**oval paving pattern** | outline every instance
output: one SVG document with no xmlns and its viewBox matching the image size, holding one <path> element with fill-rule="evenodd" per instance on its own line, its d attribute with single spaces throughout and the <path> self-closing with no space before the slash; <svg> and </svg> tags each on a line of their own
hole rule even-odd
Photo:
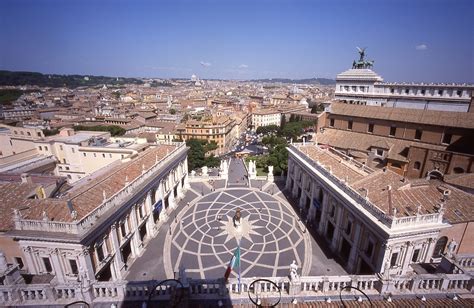
<svg viewBox="0 0 474 308">
<path fill-rule="evenodd" d="M 183 209 L 177 218 L 178 223 L 172 232 L 172 235 L 168 235 L 165 243 L 165 266 L 168 277 L 173 277 L 173 271 L 177 272 L 180 267 L 184 267 L 190 278 L 222 278 L 240 238 L 241 254 L 241 275 L 247 277 L 271 277 L 288 275 L 291 262 L 295 260 L 299 267 L 303 269 L 302 275 L 307 275 L 311 266 L 311 258 L 304 258 L 311 255 L 311 245 L 308 233 L 301 232 L 297 218 L 292 208 L 285 202 L 264 192 L 253 189 L 236 188 L 216 191 L 199 199 L 193 204 Z M 232 219 L 238 207 L 242 213 L 241 231 L 236 232 Z M 231 277 L 237 275 L 238 269 L 232 272 Z"/>
</svg>

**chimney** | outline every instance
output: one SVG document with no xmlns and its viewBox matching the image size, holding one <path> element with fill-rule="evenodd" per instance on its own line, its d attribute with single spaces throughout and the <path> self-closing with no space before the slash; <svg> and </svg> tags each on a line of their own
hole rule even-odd
<svg viewBox="0 0 474 308">
<path fill-rule="evenodd" d="M 31 184 L 33 183 L 31 177 L 28 173 L 22 173 L 21 176 L 21 183 L 26 184 L 26 183 Z"/>
</svg>

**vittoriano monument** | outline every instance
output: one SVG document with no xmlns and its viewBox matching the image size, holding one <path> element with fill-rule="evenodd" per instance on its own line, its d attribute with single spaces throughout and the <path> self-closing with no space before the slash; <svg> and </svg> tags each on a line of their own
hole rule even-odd
<svg viewBox="0 0 474 308">
<path fill-rule="evenodd" d="M 353 61 L 353 65 L 352 68 L 355 69 L 369 69 L 373 67 L 374 61 L 365 60 L 365 53 L 366 47 L 362 48 L 356 47 L 360 55 L 360 57 L 358 61 Z"/>
</svg>

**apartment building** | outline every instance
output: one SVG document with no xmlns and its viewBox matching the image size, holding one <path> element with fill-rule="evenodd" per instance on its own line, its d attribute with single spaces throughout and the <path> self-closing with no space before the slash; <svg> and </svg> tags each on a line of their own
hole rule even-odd
<svg viewBox="0 0 474 308">
<path fill-rule="evenodd" d="M 273 125 L 280 126 L 281 124 L 281 113 L 279 110 L 275 109 L 259 109 L 261 110 L 256 110 L 252 112 L 252 121 L 253 129 L 255 129 L 255 131 L 258 127 L 265 126 Z"/>
<path fill-rule="evenodd" d="M 184 125 L 176 127 L 180 139 L 185 141 L 191 139 L 196 139 L 205 140 L 209 142 L 214 141 L 217 145 L 217 149 L 213 151 L 215 155 L 222 155 L 230 151 L 230 150 L 238 138 L 237 131 L 234 127 L 236 125 L 235 120 L 225 115 L 220 116 L 212 115 L 204 116 L 200 119 L 191 119 L 185 122 Z"/>
</svg>

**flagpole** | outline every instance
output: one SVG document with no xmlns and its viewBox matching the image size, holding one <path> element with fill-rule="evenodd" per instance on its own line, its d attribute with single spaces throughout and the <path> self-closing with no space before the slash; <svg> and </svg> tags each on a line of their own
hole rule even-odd
<svg viewBox="0 0 474 308">
<path fill-rule="evenodd" d="M 240 244 L 240 240 L 238 240 L 239 259 L 239 267 L 238 278 L 239 294 L 241 291 L 241 257 Z"/>
</svg>

